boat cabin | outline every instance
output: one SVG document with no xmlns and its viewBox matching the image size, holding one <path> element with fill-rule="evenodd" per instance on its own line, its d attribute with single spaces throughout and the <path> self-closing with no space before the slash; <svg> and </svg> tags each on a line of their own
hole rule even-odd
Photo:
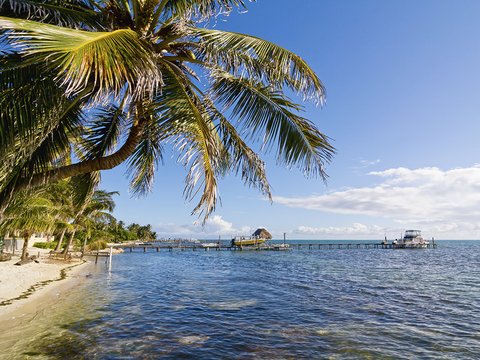
<svg viewBox="0 0 480 360">
<path fill-rule="evenodd" d="M 421 237 L 421 231 L 419 230 L 406 230 L 404 237 L 405 240 L 417 238 L 415 237 Z"/>
</svg>

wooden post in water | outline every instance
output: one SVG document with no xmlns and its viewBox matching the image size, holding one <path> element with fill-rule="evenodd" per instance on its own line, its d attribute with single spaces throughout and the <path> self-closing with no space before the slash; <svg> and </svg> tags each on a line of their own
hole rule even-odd
<svg viewBox="0 0 480 360">
<path fill-rule="evenodd" d="M 98 260 L 99 252 L 98 249 L 96 255 L 95 260 L 95 264 L 97 264 Z"/>
<path fill-rule="evenodd" d="M 114 247 L 110 246 L 109 259 L 108 267 L 109 271 L 111 270 L 112 262 L 112 258 L 113 248 Z"/>
</svg>

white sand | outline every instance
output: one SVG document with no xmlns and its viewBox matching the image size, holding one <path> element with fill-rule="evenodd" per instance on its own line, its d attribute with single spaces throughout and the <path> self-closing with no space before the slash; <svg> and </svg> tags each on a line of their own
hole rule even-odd
<svg viewBox="0 0 480 360">
<path fill-rule="evenodd" d="M 47 293 L 60 288 L 61 283 L 70 282 L 86 267 L 86 263 L 78 261 L 65 262 L 59 261 L 53 261 L 48 258 L 48 252 L 41 249 L 29 248 L 30 255 L 41 253 L 38 263 L 33 262 L 19 266 L 13 265 L 20 260 L 18 256 L 13 256 L 11 261 L 0 262 L 0 303 L 10 303 L 0 307 L 0 319 L 4 319 L 9 317 L 15 312 L 17 312 L 24 307 L 31 307 L 39 298 Z M 67 275 L 66 279 L 58 281 L 53 281 L 46 284 L 40 284 L 45 281 L 61 279 L 61 269 L 67 269 Z M 33 286 L 35 290 L 31 292 Z M 16 298 L 23 297 L 20 299 Z"/>
</svg>

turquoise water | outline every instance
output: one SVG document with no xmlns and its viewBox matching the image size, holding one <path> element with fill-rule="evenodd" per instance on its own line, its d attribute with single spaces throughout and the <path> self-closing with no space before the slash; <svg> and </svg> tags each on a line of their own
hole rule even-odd
<svg viewBox="0 0 480 360">
<path fill-rule="evenodd" d="M 480 353 L 480 241 L 439 241 L 437 249 L 415 250 L 295 250 L 286 252 L 228 251 L 140 252 L 126 253 L 114 257 L 110 274 L 103 263 L 97 266 L 83 284 L 74 289 L 59 305 L 38 317 L 37 324 L 26 324 L 16 332 L 30 335 L 27 342 L 18 341 L 6 358 L 103 359 L 319 359 L 327 358 L 340 359 L 374 358 L 389 359 L 478 359 Z"/>
</svg>

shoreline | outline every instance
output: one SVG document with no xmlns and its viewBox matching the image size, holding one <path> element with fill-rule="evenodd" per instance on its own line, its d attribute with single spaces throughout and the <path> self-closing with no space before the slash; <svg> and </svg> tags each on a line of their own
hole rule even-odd
<svg viewBox="0 0 480 360">
<path fill-rule="evenodd" d="M 41 310 L 47 307 L 64 295 L 66 291 L 79 283 L 80 279 L 84 279 L 89 272 L 91 262 L 86 260 L 66 263 L 50 261 L 49 258 L 41 257 L 38 264 L 34 262 L 19 266 L 13 264 L 19 260 L 15 257 L 8 261 L 0 263 L 0 322 L 2 325 L 0 331 L 8 329 L 8 327 L 18 323 L 22 318 L 28 321 L 28 318 L 34 317 Z"/>
</svg>

